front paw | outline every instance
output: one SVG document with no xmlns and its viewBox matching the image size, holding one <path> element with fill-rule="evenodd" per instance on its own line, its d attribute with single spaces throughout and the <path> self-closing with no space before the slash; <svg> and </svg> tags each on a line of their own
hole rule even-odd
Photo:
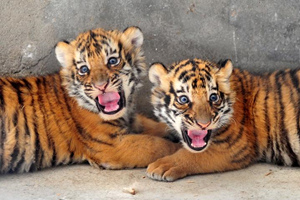
<svg viewBox="0 0 300 200">
<path fill-rule="evenodd" d="M 166 181 L 170 182 L 175 180 L 186 176 L 187 174 L 182 166 L 180 166 L 180 163 L 176 163 L 170 156 L 169 156 L 159 159 L 153 163 L 150 164 L 147 169 L 147 176 L 152 179 L 162 181 Z"/>
</svg>

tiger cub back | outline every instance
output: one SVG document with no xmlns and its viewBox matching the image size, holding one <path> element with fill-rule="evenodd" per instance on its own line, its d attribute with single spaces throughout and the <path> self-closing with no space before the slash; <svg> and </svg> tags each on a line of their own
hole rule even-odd
<svg viewBox="0 0 300 200">
<path fill-rule="evenodd" d="M 257 161 L 263 161 L 290 166 L 300 166 L 300 128 L 299 124 L 300 116 L 300 69 L 294 69 L 281 70 L 270 74 L 260 75 L 253 75 L 246 71 L 234 69 L 230 60 L 218 64 L 198 59 L 192 60 L 185 60 L 166 67 L 159 63 L 152 65 L 149 74 L 150 81 L 154 84 L 152 91 L 152 103 L 154 107 L 154 112 L 160 119 L 168 124 L 171 128 L 175 129 L 180 137 L 185 148 L 180 150 L 173 155 L 160 159 L 148 167 L 148 175 L 155 179 L 170 181 L 191 174 L 218 172 L 243 168 Z"/>
</svg>

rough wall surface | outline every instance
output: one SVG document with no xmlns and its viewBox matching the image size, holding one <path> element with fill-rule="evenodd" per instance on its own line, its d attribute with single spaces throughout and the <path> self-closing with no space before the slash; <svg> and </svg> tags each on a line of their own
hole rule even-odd
<svg viewBox="0 0 300 200">
<path fill-rule="evenodd" d="M 128 26 L 137 25 L 143 30 L 145 39 L 144 49 L 148 64 L 159 61 L 167 65 L 182 59 L 198 57 L 204 59 L 210 59 L 216 62 L 220 59 L 231 58 L 235 66 L 255 72 L 269 71 L 280 68 L 300 66 L 300 5 L 299 0 L 284 1 L 280 0 L 255 0 L 249 1 L 227 0 L 162 0 L 158 1 L 144 0 L 91 0 L 87 1 L 75 0 L 2 0 L 0 7 L 0 21 L 1 25 L 0 32 L 0 75 L 24 76 L 32 74 L 44 74 L 58 71 L 60 67 L 55 58 L 53 48 L 57 42 L 63 39 L 75 38 L 77 34 L 86 30 L 101 27 L 105 29 L 124 29 Z M 148 103 L 150 85 L 145 76 L 145 85 L 141 92 L 138 108 L 141 112 L 151 113 L 151 108 Z"/>
</svg>

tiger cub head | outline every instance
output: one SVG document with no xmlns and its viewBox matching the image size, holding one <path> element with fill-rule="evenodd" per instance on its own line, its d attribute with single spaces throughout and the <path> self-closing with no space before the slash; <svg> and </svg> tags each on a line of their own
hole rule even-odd
<svg viewBox="0 0 300 200">
<path fill-rule="evenodd" d="M 108 31 L 101 29 L 91 30 L 81 34 L 74 40 L 70 42 L 60 42 L 56 45 L 55 52 L 58 60 L 62 66 L 61 75 L 63 80 L 63 84 L 66 88 L 70 96 L 75 97 L 79 105 L 93 112 L 98 113 L 105 120 L 112 120 L 123 116 L 129 108 L 133 100 L 133 94 L 136 88 L 140 86 L 140 80 L 141 76 L 145 75 L 145 69 L 144 56 L 141 47 L 143 43 L 143 35 L 140 29 L 136 27 L 130 27 L 121 32 L 116 30 Z"/>
<path fill-rule="evenodd" d="M 210 139 L 213 135 L 214 131 L 229 122 L 233 110 L 232 106 L 234 101 L 235 94 L 231 91 L 229 79 L 232 73 L 233 67 L 231 61 L 228 60 L 223 66 L 207 61 L 203 61 L 199 59 L 185 60 L 167 67 L 159 63 L 152 64 L 149 73 L 149 79 L 154 85 L 152 89 L 152 97 L 151 101 L 154 107 L 154 113 L 160 120 L 166 122 L 169 126 L 177 131 L 185 147 L 192 152 L 198 152 L 202 151 L 208 147 L 210 143 Z"/>
</svg>

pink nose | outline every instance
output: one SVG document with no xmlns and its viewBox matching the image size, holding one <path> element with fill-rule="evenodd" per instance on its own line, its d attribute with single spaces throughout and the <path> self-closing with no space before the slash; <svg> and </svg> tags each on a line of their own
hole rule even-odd
<svg viewBox="0 0 300 200">
<path fill-rule="evenodd" d="M 95 87 L 102 91 L 104 91 L 106 88 L 108 84 L 108 82 L 104 82 L 106 83 L 101 83 L 97 85 L 95 85 Z"/>
<path fill-rule="evenodd" d="M 210 124 L 211 122 L 209 120 L 209 122 L 205 124 L 200 122 L 197 122 L 198 125 L 202 128 L 207 128 Z"/>
</svg>

